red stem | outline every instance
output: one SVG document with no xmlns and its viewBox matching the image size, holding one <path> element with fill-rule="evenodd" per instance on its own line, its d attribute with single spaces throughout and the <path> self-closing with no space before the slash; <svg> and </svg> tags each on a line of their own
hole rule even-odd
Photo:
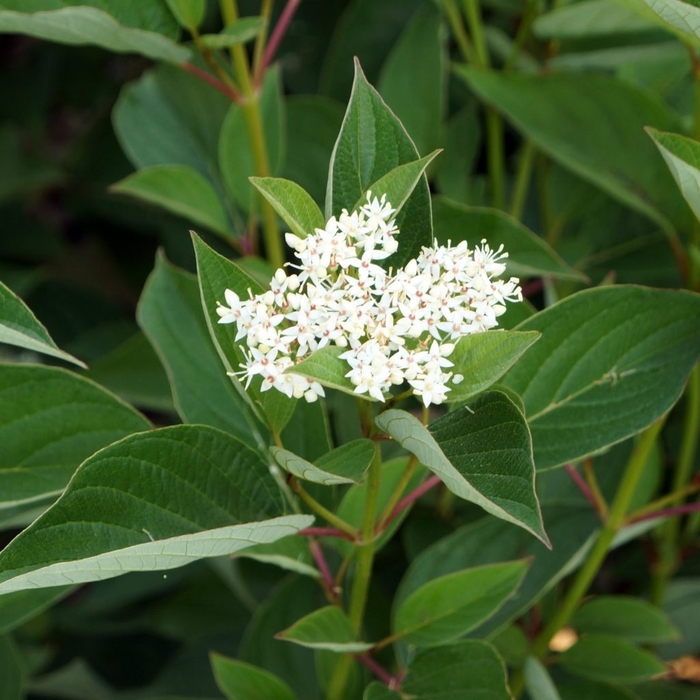
<svg viewBox="0 0 700 700">
<path fill-rule="evenodd" d="M 181 68 L 190 73 L 196 77 L 212 86 L 216 89 L 221 92 L 234 102 L 238 104 L 241 100 L 241 96 L 234 90 L 206 71 L 191 63 L 187 62 L 184 62 L 179 64 Z"/>
<path fill-rule="evenodd" d="M 330 527 L 308 527 L 310 528 L 305 528 L 297 532 L 298 535 L 305 536 L 311 536 L 334 537 L 346 539 L 353 542 L 353 538 L 348 534 L 338 529 Z"/>
<path fill-rule="evenodd" d="M 328 594 L 332 600 L 337 600 L 337 596 L 335 590 L 334 578 L 327 563 L 321 547 L 315 540 L 311 539 L 309 541 L 309 548 L 316 564 L 321 574 L 324 585 L 327 590 Z"/>
<path fill-rule="evenodd" d="M 569 476 L 592 506 L 596 512 L 600 515 L 600 510 L 599 505 L 593 493 L 583 477 L 578 472 L 572 464 L 566 464 L 564 468 Z"/>
<path fill-rule="evenodd" d="M 282 12 L 266 46 L 255 83 L 260 84 L 267 68 L 271 62 L 291 21 L 291 20 L 299 5 L 302 0 L 289 0 L 287 4 Z"/>
<path fill-rule="evenodd" d="M 405 496 L 395 507 L 389 516 L 383 524 L 385 528 L 405 509 L 419 498 L 437 485 L 442 483 L 440 479 L 437 475 L 433 475 L 422 484 Z"/>
<path fill-rule="evenodd" d="M 641 515 L 628 521 L 627 525 L 654 519 L 679 515 L 695 512 L 700 510 L 700 503 L 696 502 L 696 503 L 667 508 Z"/>
<path fill-rule="evenodd" d="M 396 679 L 370 656 L 365 654 L 361 655 L 356 655 L 356 659 L 373 673 L 374 673 L 376 677 L 392 689 L 397 686 Z"/>
<path fill-rule="evenodd" d="M 523 285 L 522 289 L 522 293 L 525 298 L 529 298 L 542 291 L 544 287 L 544 283 L 542 279 L 538 278 L 530 281 Z"/>
</svg>

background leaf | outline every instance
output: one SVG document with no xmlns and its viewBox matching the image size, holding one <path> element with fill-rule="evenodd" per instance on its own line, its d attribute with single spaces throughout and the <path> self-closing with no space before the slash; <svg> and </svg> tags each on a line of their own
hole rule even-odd
<svg viewBox="0 0 700 700">
<path fill-rule="evenodd" d="M 286 683 L 274 675 L 262 669 L 235 659 L 230 659 L 214 653 L 211 658 L 212 666 L 217 683 L 224 695 L 231 700 L 261 700 L 265 698 L 272 700 L 294 700 L 296 696 Z"/>
<path fill-rule="evenodd" d="M 372 647 L 371 643 L 358 642 L 350 621 L 345 614 L 337 606 L 327 606 L 309 614 L 296 622 L 292 626 L 277 634 L 277 638 L 312 648 L 319 649 L 325 649 L 340 653 L 354 653 L 366 651 Z"/>
<path fill-rule="evenodd" d="M 0 695 L 7 700 L 21 700 L 24 696 L 23 690 L 24 682 L 24 671 L 22 662 L 17 648 L 9 635 L 2 635 L 0 638 Z"/>
<path fill-rule="evenodd" d="M 559 693 L 546 668 L 539 660 L 534 657 L 528 657 L 524 666 L 524 670 L 525 686 L 529 697 L 533 700 L 561 700 Z"/>
</svg>

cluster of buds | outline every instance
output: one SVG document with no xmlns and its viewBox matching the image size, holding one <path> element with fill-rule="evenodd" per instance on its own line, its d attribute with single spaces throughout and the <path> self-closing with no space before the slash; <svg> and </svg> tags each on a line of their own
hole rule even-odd
<svg viewBox="0 0 700 700">
<path fill-rule="evenodd" d="M 465 335 L 486 331 L 497 326 L 497 318 L 506 310 L 505 302 L 522 300 L 518 279 L 500 280 L 508 253 L 491 249 L 485 242 L 471 250 L 464 241 L 456 245 L 424 247 L 418 257 L 394 272 L 377 264 L 397 250 L 395 211 L 384 197 L 372 199 L 368 192 L 367 203 L 357 211 L 331 218 L 326 225 L 304 239 L 289 233 L 285 236 L 298 262 L 290 266 L 294 274 L 277 269 L 267 292 L 242 299 L 230 289 L 225 291 L 226 306 L 218 306 L 219 323 L 236 323 L 236 341 L 246 340 L 242 350 L 246 359 L 239 374 L 246 379 L 246 388 L 256 375 L 262 378 L 261 391 L 274 388 L 291 397 L 314 401 L 325 393 L 319 382 L 288 371 L 311 353 L 330 344 L 347 349 L 339 356 L 349 364 L 346 376 L 355 387 L 355 393 L 386 402 L 392 388 L 406 382 L 426 406 L 444 402 L 451 387 L 464 378 L 450 371 L 453 364 L 449 359 L 458 340 Z"/>
</svg>

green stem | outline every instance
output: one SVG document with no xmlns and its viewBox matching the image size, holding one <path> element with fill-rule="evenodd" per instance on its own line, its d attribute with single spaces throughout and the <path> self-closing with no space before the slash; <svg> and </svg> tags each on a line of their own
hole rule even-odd
<svg viewBox="0 0 700 700">
<path fill-rule="evenodd" d="M 375 522 L 381 478 L 382 458 L 379 444 L 375 442 L 375 453 L 369 468 L 363 520 L 361 528 L 361 540 L 357 545 L 356 563 L 351 592 L 348 616 L 358 639 L 361 632 L 374 559 L 376 543 L 375 538 Z M 346 685 L 352 662 L 352 656 L 345 655 L 337 661 L 329 686 L 328 693 L 329 700 L 343 700 L 346 696 Z"/>
<path fill-rule="evenodd" d="M 253 59 L 253 75 L 256 81 L 260 75 L 261 66 L 266 44 L 268 32 L 268 28 L 274 0 L 262 0 L 260 15 L 266 22 L 265 29 L 258 34 L 255 44 Z"/>
<path fill-rule="evenodd" d="M 507 72 L 513 68 L 522 50 L 523 46 L 529 35 L 532 25 L 537 14 L 537 3 L 533 0 L 527 0 L 525 11 L 523 15 L 514 40 L 512 49 L 503 66 L 503 70 Z"/>
<path fill-rule="evenodd" d="M 514 189 L 510 206 L 510 214 L 517 219 L 521 220 L 523 210 L 532 172 L 536 151 L 534 145 L 530 140 L 526 140 L 523 144 Z"/>
<path fill-rule="evenodd" d="M 378 528 L 380 532 L 386 527 L 385 523 L 391 516 L 394 510 L 404 493 L 412 477 L 418 462 L 416 456 L 412 455 L 409 460 L 407 466 L 390 498 L 382 512 L 378 520 Z"/>
<path fill-rule="evenodd" d="M 355 539 L 358 537 L 358 530 L 340 518 L 317 501 L 304 489 L 295 477 L 291 477 L 289 483 L 292 489 L 307 506 L 315 513 L 321 516 L 330 524 Z"/>
<path fill-rule="evenodd" d="M 476 63 L 472 46 L 466 32 L 458 9 L 453 0 L 444 0 L 443 7 L 452 32 L 462 55 L 467 63 Z"/>
<path fill-rule="evenodd" d="M 558 631 L 568 623 L 572 615 L 585 595 L 603 563 L 617 533 L 625 523 L 625 517 L 639 480 L 652 449 L 663 426 L 666 415 L 649 427 L 642 433 L 629 460 L 610 509 L 609 516 L 598 536 L 582 567 L 578 572 L 552 619 L 539 635 L 532 646 L 531 655 L 540 658 L 547 652 L 551 640 Z M 518 672 L 513 677 L 511 688 L 513 694 L 516 698 L 521 694 L 524 687 L 524 680 L 522 672 Z"/>
<path fill-rule="evenodd" d="M 483 68 L 490 68 L 490 61 L 486 45 L 483 28 L 483 23 L 479 4 L 479 0 L 463 0 L 464 9 L 474 46 L 475 52 L 476 64 Z"/>
</svg>

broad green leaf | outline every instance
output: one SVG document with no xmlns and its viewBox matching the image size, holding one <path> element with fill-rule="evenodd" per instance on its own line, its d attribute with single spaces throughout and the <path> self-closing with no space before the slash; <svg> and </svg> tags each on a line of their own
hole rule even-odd
<svg viewBox="0 0 700 700">
<path fill-rule="evenodd" d="M 315 649 L 325 649 L 340 653 L 356 653 L 365 651 L 373 647 L 371 643 L 358 642 L 350 621 L 345 614 L 337 606 L 328 606 L 313 612 L 299 620 L 295 624 L 276 635 L 277 638 Z"/>
<path fill-rule="evenodd" d="M 24 671 L 22 661 L 18 650 L 16 646 L 9 635 L 2 635 L 0 638 L 0 696 L 5 700 L 23 700 L 24 696 L 23 690 L 24 686 Z"/>
<path fill-rule="evenodd" d="M 372 198 L 380 198 L 385 195 L 388 202 L 390 202 L 395 210 L 399 212 L 423 177 L 427 167 L 442 150 L 438 149 L 421 159 L 400 165 L 390 171 L 369 186 L 368 192 L 371 192 Z M 367 202 L 367 198 L 364 194 L 356 203 L 352 210 L 356 210 Z"/>
<path fill-rule="evenodd" d="M 514 595 L 526 572 L 530 561 L 523 560 L 513 562 L 477 567 L 435 578 L 414 592 L 404 600 L 398 609 L 394 623 L 394 634 L 399 635 L 407 643 L 418 646 L 435 646 L 458 638 L 475 628 L 495 613 L 507 599 Z"/>
<path fill-rule="evenodd" d="M 225 289 L 230 289 L 243 298 L 248 298 L 249 293 L 257 294 L 263 291 L 258 283 L 233 262 L 220 255 L 210 248 L 197 236 L 193 234 L 192 238 L 197 261 L 198 277 L 200 292 L 200 303 L 207 328 L 217 350 L 225 372 L 235 372 L 240 370 L 240 365 L 244 358 L 235 340 L 235 324 L 218 324 L 219 317 L 216 312 L 217 302 L 223 302 Z M 246 393 L 236 377 L 226 377 L 230 384 L 234 389 L 260 417 L 265 422 L 275 431 L 281 431 L 290 419 L 295 409 L 296 401 L 275 390 L 264 392 L 259 391 L 260 382 L 254 382 Z"/>
<path fill-rule="evenodd" d="M 223 95 L 189 73 L 172 66 L 160 65 L 124 88 L 115 106 L 112 117 L 115 132 L 125 154 L 137 169 L 158 165 L 183 165 L 191 167 L 211 182 L 218 191 L 223 189 L 218 168 L 218 139 L 222 124 L 231 102 Z"/>
<path fill-rule="evenodd" d="M 110 187 L 111 191 L 121 194 L 129 195 L 164 208 L 188 219 L 196 224 L 204 226 L 225 237 L 231 237 L 231 232 L 227 215 L 223 205 L 212 185 L 200 173 L 188 166 L 182 165 L 161 165 L 144 168 Z"/>
<path fill-rule="evenodd" d="M 326 196 L 326 218 L 339 214 L 342 209 L 350 210 L 372 184 L 398 166 L 418 160 L 419 154 L 400 122 L 388 108 L 377 92 L 367 81 L 357 61 L 353 89 L 341 129 L 332 154 Z M 423 245 L 430 245 L 432 241 L 432 228 L 430 208 L 430 199 L 427 181 L 423 176 L 396 219 L 401 235 L 398 252 L 389 258 L 387 264 L 396 268 L 415 257 Z"/>
<path fill-rule="evenodd" d="M 553 681 L 544 665 L 536 657 L 528 657 L 524 665 L 524 670 L 525 686 L 530 700 L 562 700 Z"/>
<path fill-rule="evenodd" d="M 351 371 L 347 362 L 339 357 L 347 349 L 329 345 L 315 351 L 288 371 L 318 380 L 324 386 L 336 389 L 355 396 L 355 385 L 344 376 Z"/>
<path fill-rule="evenodd" d="M 226 26 L 219 34 L 213 35 L 205 35 L 201 37 L 202 43 L 209 48 L 217 50 L 229 48 L 236 45 L 248 42 L 258 36 L 266 25 L 266 20 L 262 17 L 243 17 Z"/>
<path fill-rule="evenodd" d="M 314 462 L 320 457 L 331 450 L 333 443 L 330 432 L 329 420 L 327 415 L 325 402 L 318 401 L 311 403 L 304 401 L 297 401 L 294 413 L 282 432 L 282 444 L 291 451 L 309 461 Z"/>
<path fill-rule="evenodd" d="M 655 142 L 684 197 L 698 219 L 700 219 L 700 143 L 692 139 L 676 134 L 662 132 L 649 128 L 647 132 Z"/>
<path fill-rule="evenodd" d="M 441 145 L 441 129 L 446 103 L 446 33 L 442 24 L 441 14 L 432 2 L 419 7 L 395 44 L 384 63 L 378 84 L 378 90 L 388 105 L 401 121 L 420 153 L 426 153 Z M 430 107 L 417 109 L 418 104 Z"/>
<path fill-rule="evenodd" d="M 132 433 L 150 429 L 148 421 L 121 400 L 94 383 L 62 369 L 37 366 L 0 364 L 0 507 L 27 506 L 60 494 L 81 462 L 101 448 Z"/>
<path fill-rule="evenodd" d="M 502 660 L 490 644 L 469 640 L 425 650 L 418 654 L 408 667 L 408 673 L 402 685 L 403 693 L 416 700 L 463 700 L 467 698 L 487 698 L 491 700 L 512 700 L 506 682 L 506 671 Z"/>
<path fill-rule="evenodd" d="M 73 45 L 92 45 L 120 53 L 138 53 L 152 59 L 178 64 L 188 60 L 191 51 L 161 34 L 121 25 L 111 14 L 95 8 L 84 5 L 31 13 L 14 11 L 2 9 L 7 3 L 0 4 L 0 33 L 26 34 L 40 39 Z"/>
<path fill-rule="evenodd" d="M 270 672 L 239 660 L 227 658 L 218 654 L 211 654 L 211 662 L 215 679 L 220 689 L 229 700 L 295 700 L 296 696 L 285 682 Z"/>
<path fill-rule="evenodd" d="M 305 190 L 294 182 L 280 178 L 265 178 L 251 177 L 250 181 L 268 201 L 294 234 L 303 238 L 314 232 L 316 228 L 324 228 L 326 223 L 319 207 Z"/>
<path fill-rule="evenodd" d="M 284 508 L 281 492 L 264 459 L 240 441 L 216 429 L 203 426 L 176 426 L 130 436 L 96 453 L 82 464 L 58 502 L 7 546 L 0 556 L 0 593 L 101 580 L 132 571 L 160 570 L 178 567 L 201 558 L 231 554 L 249 545 L 275 541 L 311 524 L 310 516 L 282 516 Z"/>
<path fill-rule="evenodd" d="M 700 610 L 697 604 L 700 594 L 700 579 L 688 576 L 674 579 L 669 584 L 664 596 L 663 609 L 680 632 L 680 639 L 674 642 L 659 645 L 658 650 L 663 659 L 675 659 L 688 654 L 695 654 L 700 644 Z"/>
<path fill-rule="evenodd" d="M 0 343 L 5 343 L 55 357 L 82 367 L 87 367 L 82 361 L 59 349 L 47 332 L 46 328 L 40 323 L 24 302 L 0 281 Z"/>
<path fill-rule="evenodd" d="M 632 642 L 654 644 L 671 641 L 679 638 L 678 630 L 660 609 L 638 598 L 623 596 L 598 596 L 584 603 L 573 615 L 571 623 L 579 632 L 605 634 L 623 638 Z"/>
<path fill-rule="evenodd" d="M 578 642 L 558 657 L 559 662 L 570 673 L 594 680 L 607 681 L 618 683 L 635 683 L 647 680 L 666 671 L 666 666 L 655 656 L 634 646 L 630 643 L 617 638 L 599 634 L 589 634 L 580 638 Z"/>
<path fill-rule="evenodd" d="M 305 539 L 297 536 L 292 536 L 281 539 L 269 544 L 256 545 L 242 550 L 238 556 L 256 560 L 260 562 L 276 566 L 285 570 L 316 578 L 320 578 L 320 572 L 312 565 L 309 547 Z"/>
<path fill-rule="evenodd" d="M 472 247 L 484 240 L 496 251 L 501 245 L 508 254 L 506 275 L 535 276 L 549 276 L 559 279 L 586 280 L 586 276 L 568 265 L 548 244 L 514 218 L 505 213 L 495 209 L 463 205 L 443 197 L 436 197 L 433 201 L 433 221 L 436 239 L 444 244 L 451 240 L 455 245 L 466 239 Z"/>
<path fill-rule="evenodd" d="M 578 677 L 573 683 L 562 684 L 557 687 L 562 700 L 640 700 L 644 697 L 629 689 L 598 682 L 588 681 Z M 657 700 L 671 700 L 666 693 L 669 689 L 666 683 L 665 694 Z M 637 685 L 635 691 L 641 686 Z M 676 698 L 673 700 L 681 700 L 681 698 Z"/>
<path fill-rule="evenodd" d="M 631 286 L 615 286 L 592 289 L 577 293 L 528 319 L 516 328 L 521 331 L 538 330 L 543 334 L 503 379 L 503 383 L 521 395 L 532 434 L 537 468 L 546 469 L 582 458 L 637 433 L 665 413 L 679 397 L 689 373 L 700 355 L 700 295 L 682 291 L 655 290 Z"/>
<path fill-rule="evenodd" d="M 677 120 L 660 101 L 628 83 L 605 75 L 590 73 L 533 75 L 496 73 L 460 68 L 458 73 L 482 99 L 499 110 L 540 149 L 555 160 L 626 204 L 649 217 L 669 233 L 675 223 L 685 225 L 687 211 L 668 172 L 662 168 L 651 144 L 645 136 L 643 127 L 650 126 L 669 131 L 680 131 Z M 586 138 L 581 135 L 594 133 L 596 138 Z"/>
<path fill-rule="evenodd" d="M 374 443 L 367 439 L 358 439 L 334 449 L 318 459 L 315 465 L 285 449 L 272 447 L 271 451 L 274 458 L 286 471 L 301 479 L 330 486 L 338 484 L 360 483 L 374 456 Z"/>
<path fill-rule="evenodd" d="M 564 40 L 648 31 L 655 28 L 654 23 L 615 0 L 585 0 L 574 4 L 559 7 L 537 18 L 532 26 L 537 37 Z"/>
<path fill-rule="evenodd" d="M 441 478 L 447 488 L 460 497 L 475 503 L 493 515 L 523 527 L 548 545 L 548 540 L 543 528 L 541 515 L 534 489 L 534 467 L 529 430 L 520 410 L 505 393 L 493 391 L 483 395 L 469 407 L 463 407 L 443 417 L 426 428 L 413 415 L 393 408 L 379 415 L 375 421 L 379 428 L 391 436 Z"/>
<path fill-rule="evenodd" d="M 0 636 L 23 624 L 63 598 L 72 590 L 71 586 L 46 589 L 26 590 L 0 596 Z"/>
<path fill-rule="evenodd" d="M 180 25 L 185 28 L 190 30 L 198 28 L 202 22 L 205 16 L 207 0 L 166 0 L 168 6 Z"/>
<path fill-rule="evenodd" d="M 177 410 L 185 422 L 211 425 L 229 431 L 247 441 L 252 440 L 247 407 L 221 365 L 211 341 L 201 307 L 196 277 L 173 266 L 159 254 L 155 269 L 145 285 L 137 311 L 137 320 L 159 356 L 168 374 Z"/>
<path fill-rule="evenodd" d="M 457 384 L 453 384 L 447 400 L 450 402 L 467 400 L 486 389 L 503 376 L 507 370 L 514 365 L 528 347 L 537 341 L 539 335 L 531 332 L 499 331 L 472 334 L 462 337 L 457 343 L 449 359 L 455 365 L 451 369 L 454 373 L 463 375 L 464 380 Z"/>
<path fill-rule="evenodd" d="M 362 696 L 363 700 L 401 700 L 401 696 L 388 688 L 385 684 L 378 681 L 374 681 L 367 686 L 365 692 Z"/>
<path fill-rule="evenodd" d="M 681 0 L 617 0 L 623 4 L 634 10 L 648 20 L 654 21 L 660 24 L 683 40 L 686 44 L 690 43 L 696 47 L 700 47 L 700 7 L 692 3 Z"/>
<path fill-rule="evenodd" d="M 221 173 L 228 193 L 239 206 L 246 212 L 251 210 L 254 190 L 248 178 L 259 174 L 250 137 L 245 110 L 240 105 L 232 104 L 221 128 L 218 148 Z M 261 91 L 259 99 L 263 133 L 267 150 L 270 172 L 273 176 L 278 173 L 284 158 L 284 102 L 281 90 L 279 70 L 275 67 L 267 72 Z"/>
</svg>

